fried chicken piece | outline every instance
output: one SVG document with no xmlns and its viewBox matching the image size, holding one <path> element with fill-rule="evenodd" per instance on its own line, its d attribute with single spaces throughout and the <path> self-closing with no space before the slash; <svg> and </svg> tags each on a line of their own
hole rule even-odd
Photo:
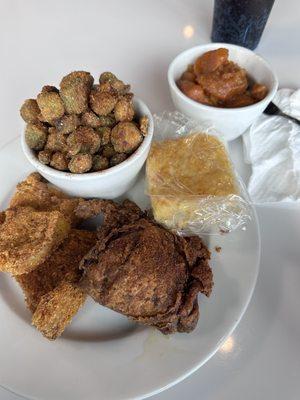
<svg viewBox="0 0 300 400">
<path fill-rule="evenodd" d="M 129 200 L 125 200 L 122 204 L 118 204 L 111 200 L 94 199 L 88 201 L 80 200 L 78 205 L 75 211 L 76 216 L 84 220 L 95 216 L 99 214 L 104 214 L 104 219 L 103 223 L 101 227 L 98 231 L 98 240 L 104 240 L 111 230 L 136 221 L 141 217 L 146 215 L 135 203 Z"/>
<path fill-rule="evenodd" d="M 67 282 L 63 282 L 53 290 L 43 296 L 42 297 L 33 315 L 32 323 L 44 336 L 50 340 L 54 340 L 61 335 L 79 309 L 84 303 L 86 296 L 79 288 Z"/>
<path fill-rule="evenodd" d="M 70 228 L 69 220 L 64 217 L 59 211 L 53 211 L 49 212 L 41 211 L 35 211 L 32 207 L 9 208 L 5 213 L 5 219 L 0 228 L 0 271 L 8 272 L 14 275 L 18 275 L 30 272 L 36 268 L 40 264 L 46 260 L 50 253 L 56 249 L 59 245 L 68 235 Z"/>
<path fill-rule="evenodd" d="M 63 282 L 77 283 L 81 276 L 79 269 L 79 264 L 84 255 L 95 245 L 97 236 L 96 232 L 72 229 L 69 235 L 64 241 L 48 259 L 32 272 L 17 276 L 16 279 L 24 293 L 26 303 L 31 312 L 35 311 L 39 303 L 42 296 L 50 292 Z"/>
<path fill-rule="evenodd" d="M 46 181 L 41 175 L 36 172 L 31 174 L 23 181 L 18 184 L 15 192 L 10 202 L 10 208 L 27 207 L 31 207 L 39 211 L 52 211 L 56 210 L 61 212 L 64 216 L 70 220 L 73 226 L 74 226 L 82 220 L 75 215 L 74 210 L 77 206 L 79 202 L 79 198 L 71 198 L 61 191 L 57 189 Z"/>
<path fill-rule="evenodd" d="M 123 314 L 135 321 L 155 327 L 165 334 L 176 332 L 190 332 L 195 328 L 199 315 L 197 296 L 199 292 L 209 296 L 212 290 L 213 282 L 212 272 L 208 263 L 210 253 L 199 237 L 184 238 L 176 235 L 157 224 L 148 217 L 133 203 L 128 201 L 118 205 L 110 201 L 89 203 L 89 211 L 86 205 L 80 205 L 75 211 L 86 216 L 97 211 L 104 212 L 104 225 L 99 229 L 97 245 L 82 259 L 81 267 L 84 271 L 80 284 L 84 291 L 92 297 L 96 302 Z"/>
</svg>

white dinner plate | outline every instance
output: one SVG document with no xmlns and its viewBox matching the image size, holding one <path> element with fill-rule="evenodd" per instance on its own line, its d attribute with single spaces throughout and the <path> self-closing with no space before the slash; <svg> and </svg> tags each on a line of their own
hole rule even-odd
<svg viewBox="0 0 300 400">
<path fill-rule="evenodd" d="M 75 317 L 71 325 L 67 328 L 62 337 L 52 342 L 45 339 L 30 323 L 30 313 L 26 309 L 21 291 L 13 279 L 4 273 L 0 273 L 0 385 L 27 398 L 43 400 L 102 400 L 141 399 L 159 392 L 179 382 L 204 364 L 218 349 L 236 327 L 247 307 L 254 289 L 259 269 L 260 241 L 257 218 L 254 210 L 252 219 L 245 230 L 240 230 L 227 235 L 210 237 L 207 242 L 212 252 L 211 266 L 213 270 L 215 284 L 211 298 L 199 295 L 200 319 L 197 327 L 191 334 L 175 334 L 167 337 L 155 330 L 130 322 L 123 316 L 98 305 L 90 299 Z M 25 178 L 32 170 L 22 153 L 18 137 L 0 149 L 0 208 L 5 209 L 17 183 Z M 144 193 L 144 181 L 142 173 L 140 179 L 127 196 L 143 207 L 148 206 L 148 200 Z M 223 249 L 218 253 L 214 250 L 217 245 Z"/>
</svg>

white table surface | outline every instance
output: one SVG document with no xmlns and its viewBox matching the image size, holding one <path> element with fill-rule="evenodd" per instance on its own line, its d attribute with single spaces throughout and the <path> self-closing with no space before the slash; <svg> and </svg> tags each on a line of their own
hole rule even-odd
<svg viewBox="0 0 300 400">
<path fill-rule="evenodd" d="M 209 41 L 212 12 L 212 1 L 205 0 L 165 1 L 143 0 L 81 0 L 44 1 L 34 0 L 0 0 L 0 146 L 20 133 L 23 125 L 18 110 L 24 99 L 36 95 L 43 84 L 57 84 L 64 74 L 77 69 L 84 69 L 96 74 L 104 70 L 113 70 L 125 81 L 131 82 L 135 93 L 146 101 L 153 112 L 173 108 L 169 96 L 166 78 L 167 67 L 172 58 L 182 50 Z M 300 398 L 300 256 L 300 207 L 258 207 L 262 238 L 262 252 L 261 269 L 254 295 L 246 314 L 229 340 L 207 364 L 183 382 L 153 398 L 163 400 L 195 399 L 208 400 L 251 400 L 255 399 L 296 400 Z M 278 74 L 281 87 L 300 87 L 300 26 L 299 22 L 300 4 L 297 0 L 277 1 L 276 1 L 261 43 L 257 50 L 274 66 Z M 234 158 L 242 175 L 247 179 L 249 172 L 242 163 L 241 143 L 238 139 L 232 146 Z M 21 398 L 0 388 L 0 400 L 16 400 Z M 195 31 L 191 38 L 184 37 L 183 28 L 190 24 Z"/>
</svg>

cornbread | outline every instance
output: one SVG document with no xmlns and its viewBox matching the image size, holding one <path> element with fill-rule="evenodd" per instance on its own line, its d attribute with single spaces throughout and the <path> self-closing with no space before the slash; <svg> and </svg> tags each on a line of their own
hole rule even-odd
<svg viewBox="0 0 300 400">
<path fill-rule="evenodd" d="M 202 133 L 194 133 L 177 138 L 153 142 L 147 162 L 147 169 L 148 189 L 151 200 L 154 217 L 157 221 L 172 229 L 184 229 L 196 223 L 200 224 L 210 218 L 213 212 L 217 221 L 218 217 L 218 205 L 229 197 L 234 200 L 239 194 L 239 190 L 231 163 L 224 146 L 220 140 L 214 136 Z"/>
</svg>

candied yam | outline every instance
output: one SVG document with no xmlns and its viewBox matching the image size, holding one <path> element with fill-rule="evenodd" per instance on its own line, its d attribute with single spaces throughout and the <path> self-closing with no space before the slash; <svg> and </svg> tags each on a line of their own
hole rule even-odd
<svg viewBox="0 0 300 400">
<path fill-rule="evenodd" d="M 231 99 L 227 102 L 224 105 L 229 108 L 233 108 L 244 107 L 255 103 L 255 101 L 251 96 L 248 92 L 241 94 Z"/>
<path fill-rule="evenodd" d="M 205 95 L 204 91 L 201 86 L 197 84 L 190 81 L 179 81 L 178 84 L 179 87 L 185 95 L 194 100 L 200 103 L 206 104 L 210 104 L 210 102 L 209 98 Z"/>
<path fill-rule="evenodd" d="M 250 92 L 252 97 L 257 101 L 259 101 L 265 98 L 268 92 L 267 86 L 260 84 L 257 83 L 253 85 Z"/>
<path fill-rule="evenodd" d="M 196 77 L 194 73 L 187 70 L 187 71 L 184 72 L 181 76 L 180 80 L 185 81 L 189 81 L 194 82 Z"/>
<path fill-rule="evenodd" d="M 210 96 L 213 96 L 220 101 L 226 101 L 233 97 L 241 94 L 245 92 L 248 86 L 248 82 L 245 71 L 234 64 L 235 63 L 228 63 L 219 71 L 202 75 L 197 78 L 198 82 L 203 88 L 206 94 Z"/>
<path fill-rule="evenodd" d="M 215 50 L 209 51 L 198 57 L 194 64 L 194 73 L 197 75 L 206 74 L 212 72 L 216 70 L 223 65 L 228 61 L 228 56 L 229 54 L 228 49 L 222 48 L 220 48 Z"/>
</svg>

